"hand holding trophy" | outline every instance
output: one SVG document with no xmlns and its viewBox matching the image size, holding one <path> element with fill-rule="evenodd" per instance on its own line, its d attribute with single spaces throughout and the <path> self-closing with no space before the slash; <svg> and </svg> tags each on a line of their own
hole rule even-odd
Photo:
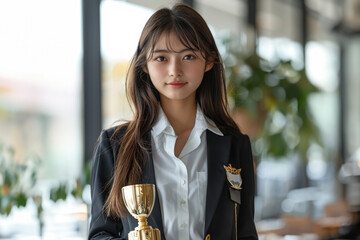
<svg viewBox="0 0 360 240">
<path fill-rule="evenodd" d="M 139 184 L 133 185 L 126 186 L 122 188 L 122 194 L 123 200 L 127 209 L 133 217 L 138 220 L 138 225 L 134 231 L 129 232 L 128 237 L 129 240 L 161 240 L 160 233 L 159 229 L 155 229 L 148 225 L 147 220 L 153 209 L 155 201 L 155 185 L 151 184 Z"/>
</svg>

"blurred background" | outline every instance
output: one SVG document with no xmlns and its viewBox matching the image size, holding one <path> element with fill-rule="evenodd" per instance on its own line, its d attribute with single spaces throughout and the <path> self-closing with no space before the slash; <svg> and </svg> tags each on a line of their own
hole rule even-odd
<svg viewBox="0 0 360 240">
<path fill-rule="evenodd" d="M 242 131 L 251 137 L 256 175 L 255 219 L 260 239 L 360 239 L 360 67 L 360 0 L 221 0 L 183 0 L 200 12 L 210 26 L 224 61 L 231 112 Z M 152 13 L 162 7 L 170 7 L 179 1 L 97 0 L 0 0 L 0 239 L 87 239 L 89 207 L 91 203 L 89 185 L 90 164 L 95 144 L 101 129 L 117 125 L 122 120 L 131 119 L 131 112 L 124 91 L 124 82 L 129 61 L 135 52 L 141 30 Z"/>
</svg>

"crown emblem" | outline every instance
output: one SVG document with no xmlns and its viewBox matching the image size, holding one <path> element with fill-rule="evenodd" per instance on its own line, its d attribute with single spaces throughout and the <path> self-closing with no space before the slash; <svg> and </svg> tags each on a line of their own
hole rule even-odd
<svg viewBox="0 0 360 240">
<path fill-rule="evenodd" d="M 224 164 L 224 170 L 225 168 L 226 172 L 227 179 L 233 189 L 240 190 L 241 188 L 242 183 L 242 179 L 240 174 L 241 170 L 241 168 L 239 169 L 233 168 L 230 163 L 228 166 L 225 166 Z"/>
</svg>

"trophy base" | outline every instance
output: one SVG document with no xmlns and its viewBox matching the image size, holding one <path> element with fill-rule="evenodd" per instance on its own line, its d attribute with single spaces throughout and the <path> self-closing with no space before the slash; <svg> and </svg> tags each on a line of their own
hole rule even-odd
<svg viewBox="0 0 360 240">
<path fill-rule="evenodd" d="M 153 228 L 149 226 L 145 227 L 140 228 L 142 229 L 135 229 L 135 230 L 128 233 L 128 239 L 131 240 L 161 240 L 160 232 L 159 229 Z"/>
</svg>

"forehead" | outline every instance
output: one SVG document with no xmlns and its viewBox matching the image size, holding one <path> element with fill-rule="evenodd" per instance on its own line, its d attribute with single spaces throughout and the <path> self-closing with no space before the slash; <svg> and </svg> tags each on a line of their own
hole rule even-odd
<svg viewBox="0 0 360 240">
<path fill-rule="evenodd" d="M 174 31 L 170 31 L 172 32 L 163 32 L 160 36 L 158 40 L 154 43 L 153 51 L 161 50 L 165 50 L 173 52 L 178 52 L 185 49 L 195 50 L 195 47 L 193 46 L 185 40 L 180 38 Z"/>
</svg>

